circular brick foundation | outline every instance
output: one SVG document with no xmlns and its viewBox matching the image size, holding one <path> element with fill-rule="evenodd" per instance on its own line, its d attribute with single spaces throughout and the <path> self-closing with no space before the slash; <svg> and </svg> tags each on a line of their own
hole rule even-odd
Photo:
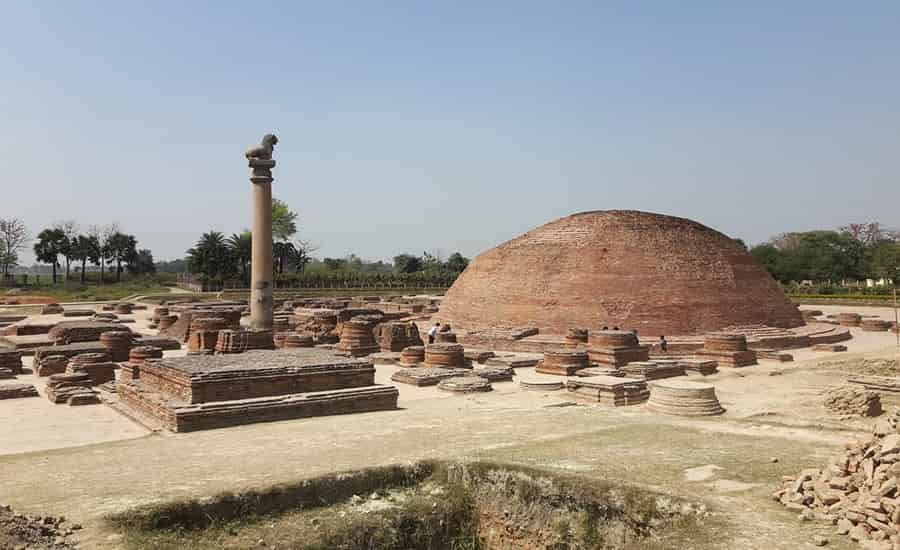
<svg viewBox="0 0 900 550">
<path fill-rule="evenodd" d="M 465 366 L 465 362 L 464 349 L 462 345 L 452 343 L 426 344 L 424 358 L 426 365 L 433 367 L 460 368 Z"/>
</svg>

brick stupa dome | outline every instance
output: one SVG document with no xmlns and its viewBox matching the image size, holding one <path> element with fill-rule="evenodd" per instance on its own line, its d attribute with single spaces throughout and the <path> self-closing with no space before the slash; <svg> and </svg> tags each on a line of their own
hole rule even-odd
<svg viewBox="0 0 900 550">
<path fill-rule="evenodd" d="M 801 315 L 767 271 L 736 241 L 706 226 L 687 219 L 645 212 L 612 210 L 578 213 L 541 226 L 477 256 L 449 289 L 440 308 L 439 318 L 460 329 L 473 330 L 507 327 L 538 327 L 542 333 L 563 334 L 571 327 L 598 329 L 604 326 L 638 330 L 640 335 L 688 335 L 720 330 L 728 326 L 758 324 L 787 328 L 804 325 Z"/>
</svg>

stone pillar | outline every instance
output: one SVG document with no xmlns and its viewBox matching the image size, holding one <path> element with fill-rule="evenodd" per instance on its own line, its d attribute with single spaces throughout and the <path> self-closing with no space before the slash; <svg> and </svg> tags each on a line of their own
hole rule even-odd
<svg viewBox="0 0 900 550">
<path fill-rule="evenodd" d="M 271 158 L 277 139 L 272 133 L 263 138 L 261 145 L 248 150 L 244 155 L 248 158 L 251 171 L 250 179 L 253 185 L 253 207 L 250 305 L 251 309 L 250 324 L 253 329 L 271 329 L 273 324 L 273 286 L 272 199 L 271 185 L 273 180 L 271 170 L 277 163 Z"/>
</svg>

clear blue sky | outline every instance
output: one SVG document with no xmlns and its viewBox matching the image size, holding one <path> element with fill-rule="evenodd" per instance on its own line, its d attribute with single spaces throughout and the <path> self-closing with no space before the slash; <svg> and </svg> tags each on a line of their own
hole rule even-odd
<svg viewBox="0 0 900 550">
<path fill-rule="evenodd" d="M 648 210 L 689 217 L 752 243 L 783 231 L 833 227 L 852 221 L 876 220 L 896 228 L 900 192 L 900 3 L 895 1 L 627 2 L 176 2 L 15 0 L 0 2 L 0 217 L 19 216 L 35 232 L 55 221 L 74 218 L 84 226 L 116 221 L 161 259 L 179 258 L 204 230 L 235 232 L 250 226 L 250 187 L 242 151 L 269 130 L 279 134 L 275 194 L 301 214 L 300 237 L 320 245 L 319 256 L 354 254 L 373 259 L 433 249 L 474 255 L 543 222 L 578 211 L 617 208 Z"/>
</svg>

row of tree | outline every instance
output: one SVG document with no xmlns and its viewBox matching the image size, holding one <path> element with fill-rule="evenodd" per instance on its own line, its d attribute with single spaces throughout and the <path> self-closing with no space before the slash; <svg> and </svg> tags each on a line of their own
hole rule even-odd
<svg viewBox="0 0 900 550">
<path fill-rule="evenodd" d="M 750 248 L 751 254 L 766 267 L 773 277 L 782 282 L 806 281 L 839 283 L 846 280 L 881 279 L 893 282 L 900 280 L 900 233 L 884 229 L 878 222 L 845 225 L 837 230 L 821 230 L 780 234 L 766 242 Z"/>
<path fill-rule="evenodd" d="M 155 269 L 152 255 L 149 250 L 137 248 L 137 239 L 132 235 L 123 233 L 117 224 L 102 226 L 91 226 L 83 234 L 74 221 L 64 221 L 41 231 L 34 240 L 33 250 L 37 261 L 51 266 L 53 283 L 57 283 L 57 269 L 62 267 L 61 258 L 65 263 L 65 280 L 69 279 L 72 265 L 81 264 L 81 283 L 84 285 L 88 262 L 100 268 L 100 283 L 104 278 L 105 267 L 115 268 L 116 281 L 120 281 L 124 268 L 133 273 L 153 273 Z M 32 239 L 24 223 L 17 219 L 0 219 L 0 271 L 6 280 L 12 269 L 18 266 L 21 253 L 25 251 Z"/>
</svg>

